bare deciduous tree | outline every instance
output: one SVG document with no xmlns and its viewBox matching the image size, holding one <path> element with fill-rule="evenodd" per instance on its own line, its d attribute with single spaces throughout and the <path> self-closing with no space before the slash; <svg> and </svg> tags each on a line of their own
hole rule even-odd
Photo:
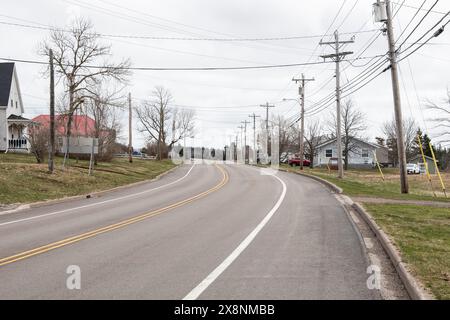
<svg viewBox="0 0 450 320">
<path fill-rule="evenodd" d="M 49 40 L 44 41 L 41 46 L 40 55 L 49 56 L 49 50 L 52 49 L 54 54 L 55 72 L 59 78 L 58 81 L 62 81 L 66 92 L 68 96 L 68 103 L 65 112 L 67 116 L 67 126 L 66 135 L 68 142 L 70 137 L 73 116 L 83 102 L 92 93 L 91 89 L 102 80 L 111 78 L 121 82 L 125 81 L 129 73 L 128 68 L 130 64 L 129 60 L 124 60 L 117 65 L 107 60 L 111 53 L 111 45 L 100 44 L 100 36 L 94 32 L 92 23 L 88 20 L 81 18 L 75 21 L 69 29 L 70 31 L 55 29 L 51 31 Z M 68 153 L 69 143 L 67 144 L 66 154 Z"/>
<path fill-rule="evenodd" d="M 152 94 L 152 99 L 146 102 L 141 106 L 135 108 L 136 114 L 141 126 L 139 130 L 147 135 L 149 142 L 156 142 L 158 151 L 157 159 L 161 159 L 165 157 L 169 149 L 180 140 L 193 134 L 195 125 L 194 121 L 195 113 L 192 111 L 175 109 L 171 106 L 173 98 L 170 92 L 166 89 L 162 87 L 156 87 Z M 172 133 L 171 137 L 171 141 L 167 143 L 169 134 Z"/>
<path fill-rule="evenodd" d="M 145 132 L 148 136 L 149 140 L 154 140 L 157 144 L 158 152 L 157 159 L 161 160 L 163 156 L 163 145 L 166 139 L 168 125 L 169 127 L 170 113 L 171 109 L 169 105 L 173 100 L 171 93 L 163 87 L 156 87 L 152 94 L 152 100 L 144 102 L 142 106 L 135 108 L 137 116 L 140 122 L 141 126 L 139 129 L 141 132 Z"/>
<path fill-rule="evenodd" d="M 174 145 L 178 142 L 185 137 L 190 137 L 194 135 L 195 129 L 195 113 L 193 110 L 181 109 L 173 109 L 172 114 L 172 138 L 168 146 L 168 149 L 171 150 Z"/>
<path fill-rule="evenodd" d="M 403 120 L 403 127 L 406 155 L 407 159 L 409 159 L 415 155 L 415 142 L 417 134 L 419 128 L 416 122 L 413 118 L 408 118 Z M 390 120 L 392 121 L 388 121 L 383 124 L 382 130 L 386 137 L 386 144 L 389 149 L 391 161 L 395 164 L 394 165 L 398 164 L 398 158 L 397 137 L 396 124 L 395 119 Z"/>
<path fill-rule="evenodd" d="M 42 125 L 37 123 L 31 123 L 28 127 L 28 133 L 26 137 L 30 144 L 31 153 L 35 156 L 37 163 L 41 163 L 44 161 L 45 157 L 48 152 L 48 144 L 50 136 L 49 132 L 48 127 Z"/>
<path fill-rule="evenodd" d="M 435 123 L 435 128 L 441 129 L 439 142 L 445 144 L 450 142 L 450 89 L 447 89 L 447 97 L 443 101 L 442 105 L 429 101 L 428 102 L 426 108 L 434 112 L 435 112 L 435 118 L 429 119 Z"/>
<path fill-rule="evenodd" d="M 279 153 L 280 157 L 284 152 L 287 152 L 289 148 L 292 141 L 292 139 L 290 135 L 290 130 L 288 121 L 283 116 L 279 115 L 274 117 L 274 121 L 271 121 L 278 127 L 279 145 Z"/>
<path fill-rule="evenodd" d="M 109 89 L 99 84 L 97 87 L 93 88 L 92 92 L 85 105 L 86 105 L 87 113 L 93 117 L 94 121 L 94 138 L 98 138 L 98 157 L 95 157 L 95 162 L 96 164 L 99 157 L 102 160 L 111 160 L 113 153 L 116 140 L 121 128 L 121 124 L 118 118 L 117 111 L 124 108 L 124 95 L 120 94 L 122 90 L 113 89 Z"/>
<path fill-rule="evenodd" d="M 353 152 L 357 152 L 358 148 L 356 142 L 355 144 L 353 138 L 361 138 L 361 133 L 365 131 L 367 127 L 365 123 L 365 114 L 358 110 L 352 100 L 347 100 L 342 107 L 341 112 L 342 140 L 343 145 L 344 167 L 346 171 L 348 168 L 348 164 L 349 154 Z M 328 123 L 332 138 L 336 138 L 336 113 L 332 113 L 333 120 Z"/>
<path fill-rule="evenodd" d="M 311 168 L 313 168 L 315 156 L 316 156 L 318 151 L 317 148 L 325 139 L 322 130 L 322 126 L 319 120 L 317 120 L 308 124 L 306 129 L 305 136 L 305 152 L 311 163 Z"/>
</svg>

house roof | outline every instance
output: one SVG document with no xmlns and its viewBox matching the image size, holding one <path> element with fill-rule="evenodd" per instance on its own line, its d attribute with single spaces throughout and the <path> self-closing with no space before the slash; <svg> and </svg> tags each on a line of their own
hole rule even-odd
<svg viewBox="0 0 450 320">
<path fill-rule="evenodd" d="M 95 120 L 85 115 L 73 115 L 71 129 L 71 136 L 91 136 L 95 131 Z M 55 115 L 55 131 L 59 134 L 64 135 L 66 132 L 67 120 L 67 116 L 63 115 Z M 32 123 L 37 123 L 44 126 L 49 126 L 50 122 L 50 115 L 40 115 L 32 119 Z"/>
<path fill-rule="evenodd" d="M 351 139 L 356 140 L 367 145 L 371 146 L 375 148 L 386 148 L 386 147 L 375 144 L 359 139 L 360 138 L 351 137 Z M 322 147 L 330 144 L 335 142 L 336 140 L 336 138 L 334 138 L 326 141 L 317 146 L 317 148 L 322 148 Z"/>
<path fill-rule="evenodd" d="M 30 121 L 30 120 L 21 116 L 12 114 L 8 117 L 8 120 L 13 120 L 26 121 Z"/>
<path fill-rule="evenodd" d="M 7 106 L 9 101 L 9 97 L 11 89 L 11 87 L 14 71 L 14 63 L 0 63 L 0 106 Z"/>
<path fill-rule="evenodd" d="M 410 161 L 418 159 L 420 160 L 424 160 L 422 159 L 422 155 L 421 154 L 417 154 L 419 155 L 414 155 L 416 156 L 412 157 Z M 425 155 L 425 157 L 427 160 L 434 161 L 434 159 L 432 157 Z"/>
</svg>

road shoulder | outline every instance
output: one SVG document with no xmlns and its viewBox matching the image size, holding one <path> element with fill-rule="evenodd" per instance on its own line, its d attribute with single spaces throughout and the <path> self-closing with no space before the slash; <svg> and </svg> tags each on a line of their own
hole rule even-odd
<svg viewBox="0 0 450 320">
<path fill-rule="evenodd" d="M 384 299 L 432 299 L 434 298 L 417 278 L 412 275 L 407 266 L 401 259 L 401 255 L 388 235 L 383 232 L 384 237 L 378 232 L 382 230 L 367 211 L 361 212 L 362 206 L 354 202 L 351 198 L 342 194 L 342 189 L 327 180 L 315 177 L 307 174 L 280 169 L 280 170 L 310 178 L 321 183 L 326 187 L 332 191 L 344 206 L 362 238 L 364 246 L 373 265 L 379 265 L 382 271 L 381 288 L 381 294 Z M 405 289 L 407 293 L 405 296 Z"/>
</svg>

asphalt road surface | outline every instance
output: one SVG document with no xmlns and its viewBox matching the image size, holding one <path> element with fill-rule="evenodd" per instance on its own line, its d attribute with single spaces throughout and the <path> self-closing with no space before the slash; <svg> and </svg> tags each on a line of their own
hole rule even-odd
<svg viewBox="0 0 450 320">
<path fill-rule="evenodd" d="M 226 164 L 186 164 L 157 181 L 108 193 L 96 198 L 77 200 L 35 208 L 11 214 L 0 215 L 0 299 L 379 299 L 378 291 L 367 289 L 367 259 L 358 237 L 343 208 L 334 196 L 321 184 L 301 176 L 279 172 L 275 176 L 262 174 L 260 170 L 249 166 Z M 68 289 L 68 266 L 78 266 L 80 271 L 80 289 Z"/>
</svg>

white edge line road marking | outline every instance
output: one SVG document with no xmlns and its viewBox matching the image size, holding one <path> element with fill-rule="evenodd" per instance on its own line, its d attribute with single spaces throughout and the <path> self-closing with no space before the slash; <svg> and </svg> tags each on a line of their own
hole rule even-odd
<svg viewBox="0 0 450 320">
<path fill-rule="evenodd" d="M 186 178 L 194 168 L 195 164 L 193 164 L 187 173 L 182 177 L 174 181 L 167 184 L 140 192 L 120 197 L 107 200 L 86 205 L 67 209 L 59 211 L 49 213 L 35 216 L 16 220 L 11 221 L 2 223 L 0 225 L 1 226 L 22 222 L 26 221 L 40 218 L 54 215 L 72 211 L 86 208 L 103 204 L 132 197 L 133 197 L 163 188 L 179 182 Z"/>
<path fill-rule="evenodd" d="M 278 177 L 273 175 L 283 186 L 283 190 L 281 195 L 275 205 L 258 225 L 239 245 L 218 267 L 214 270 L 198 285 L 189 293 L 182 300 L 195 300 L 228 268 L 248 246 L 269 221 L 280 206 L 284 199 L 286 194 L 287 189 L 286 185 L 283 180 Z"/>
</svg>

